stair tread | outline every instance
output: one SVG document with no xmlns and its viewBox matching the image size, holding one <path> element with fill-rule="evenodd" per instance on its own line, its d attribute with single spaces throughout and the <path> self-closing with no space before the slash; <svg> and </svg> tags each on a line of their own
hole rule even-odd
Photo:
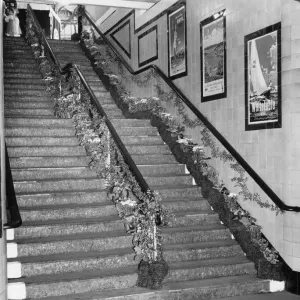
<svg viewBox="0 0 300 300">
<path fill-rule="evenodd" d="M 120 255 L 129 254 L 134 253 L 131 247 L 127 248 L 118 248 L 107 250 L 97 251 L 83 252 L 63 253 L 47 255 L 35 256 L 29 256 L 13 258 L 8 259 L 8 261 L 19 261 L 22 263 L 27 263 L 34 262 L 32 263 L 47 262 L 69 260 L 81 260 L 89 258 L 93 258 Z M 234 240 L 215 240 L 217 241 L 205 242 L 192 243 L 182 244 L 168 244 L 164 245 L 164 251 L 176 251 L 185 250 L 200 249 L 222 247 L 226 247 L 235 246 L 239 244 Z"/>
<path fill-rule="evenodd" d="M 84 280 L 92 278 L 105 277 L 109 277 L 126 275 L 131 274 L 137 276 L 137 266 L 126 266 L 128 267 L 110 268 L 98 270 L 91 270 L 76 272 L 72 272 L 57 274 L 46 275 L 42 275 L 26 277 L 22 278 L 22 281 L 29 285 L 31 284 L 48 283 L 56 282 L 60 281 L 67 282 L 75 280 Z M 218 258 L 193 261 L 186 261 L 182 262 L 170 263 L 169 266 L 170 270 L 183 269 L 191 269 L 204 267 L 208 266 L 229 265 L 242 264 L 253 263 L 243 256 L 238 257 Z M 21 279 L 11 279 L 10 282 L 19 282 Z"/>
<path fill-rule="evenodd" d="M 269 280 L 263 280 L 258 278 L 254 275 L 240 275 L 238 276 L 230 276 L 217 278 L 201 279 L 197 280 L 181 281 L 165 282 L 161 290 L 155 291 L 143 288 L 138 287 L 134 287 L 122 289 L 112 290 L 101 290 L 84 293 L 80 293 L 74 294 L 64 295 L 64 300 L 91 300 L 120 299 L 127 296 L 136 295 L 141 297 L 138 299 L 143 299 L 143 295 L 148 296 L 153 294 L 153 299 L 158 299 L 159 295 L 161 295 L 161 299 L 168 299 L 163 297 L 162 293 L 170 293 L 175 292 L 179 290 L 188 290 L 194 287 L 201 288 L 205 289 L 209 287 L 225 286 L 227 284 L 238 284 L 260 282 L 269 282 Z M 61 296 L 54 296 L 52 297 L 47 297 L 34 300 L 61 300 Z M 233 299 L 241 299 L 241 296 L 232 298 Z M 249 300 L 252 298 L 249 295 Z"/>
</svg>

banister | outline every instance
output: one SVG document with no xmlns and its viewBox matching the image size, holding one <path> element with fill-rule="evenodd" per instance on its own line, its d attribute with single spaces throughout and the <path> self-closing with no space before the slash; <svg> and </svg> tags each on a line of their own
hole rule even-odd
<svg viewBox="0 0 300 300">
<path fill-rule="evenodd" d="M 77 65 L 73 63 L 69 63 L 63 68 L 61 68 L 60 64 L 55 55 L 50 45 L 46 39 L 45 44 L 55 63 L 59 69 L 61 74 L 64 74 L 73 67 L 76 71 L 80 79 L 84 86 L 87 90 L 91 98 L 92 102 L 97 108 L 104 120 L 107 126 L 125 161 L 128 165 L 130 170 L 135 177 L 141 188 L 142 192 L 146 193 L 150 189 L 148 185 L 126 148 L 109 119 L 107 115 L 89 85 L 84 76 Z M 40 27 L 38 20 L 35 17 L 34 20 L 36 26 Z M 30 9 L 32 14 L 34 13 L 28 3 L 29 10 Z M 44 40 L 45 36 L 41 30 L 41 32 Z"/>
<path fill-rule="evenodd" d="M 111 43 L 106 37 L 104 33 L 99 29 L 92 19 L 84 9 L 82 12 L 87 19 L 93 27 L 110 48 L 113 52 L 124 65 L 129 72 L 133 75 L 137 75 L 147 70 L 152 69 L 156 71 L 164 81 L 176 94 L 189 108 L 196 116 L 210 131 L 215 137 L 237 161 L 250 176 L 279 208 L 284 211 L 300 212 L 300 207 L 296 206 L 290 206 L 285 204 L 267 184 L 254 170 L 238 152 L 234 148 L 224 137 L 192 103 L 183 93 L 165 74 L 159 67 L 153 64 L 147 66 L 141 69 L 134 71 L 131 67 L 118 52 Z"/>
<path fill-rule="evenodd" d="M 115 128 L 110 121 L 102 106 L 97 99 L 97 98 L 87 82 L 85 77 L 82 73 L 79 68 L 76 64 L 73 64 L 73 66 L 79 76 L 81 80 L 81 81 L 88 92 L 91 98 L 92 102 L 97 108 L 104 120 L 110 132 L 122 155 L 130 170 L 136 178 L 140 186 L 142 191 L 145 193 L 150 189 L 148 185 L 126 148 L 116 131 Z"/>
<path fill-rule="evenodd" d="M 48 41 L 45 35 L 43 30 L 40 25 L 36 17 L 36 16 L 31 7 L 29 3 L 27 6 L 27 8 L 31 14 L 37 27 L 40 32 L 42 36 L 43 41 L 47 48 L 55 64 L 56 64 L 60 71 L 61 71 L 60 65 L 51 47 L 50 46 Z"/>
<path fill-rule="evenodd" d="M 6 143 L 5 146 L 5 154 L 6 176 L 6 193 L 7 203 L 6 207 L 7 211 L 9 211 L 10 215 L 9 220 L 3 226 L 4 229 L 17 228 L 21 226 L 22 224 L 22 219 L 19 210 L 16 198 L 12 175 L 7 150 Z"/>
</svg>

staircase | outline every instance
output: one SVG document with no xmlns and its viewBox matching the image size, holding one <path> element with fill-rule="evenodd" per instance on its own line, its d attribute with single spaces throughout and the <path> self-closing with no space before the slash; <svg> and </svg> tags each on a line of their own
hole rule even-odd
<svg viewBox="0 0 300 300">
<path fill-rule="evenodd" d="M 170 151 L 148 120 L 125 119 L 93 70 L 90 63 L 77 44 L 69 41 L 49 41 L 62 66 L 71 59 L 79 65 L 98 99 L 108 114 L 131 155 L 151 188 L 159 192 L 166 207 L 175 214 L 176 220 L 171 227 L 163 229 L 164 245 L 164 257 L 171 267 L 162 290 L 152 291 L 135 287 L 137 276 L 137 264 L 133 259 L 131 240 L 113 206 L 107 199 L 104 184 L 88 166 L 89 161 L 83 148 L 78 145 L 72 121 L 55 117 L 51 103 L 30 48 L 22 38 L 4 38 L 6 140 L 18 202 L 24 226 L 7 232 L 8 242 L 8 285 L 9 299 L 77 300 L 124 299 L 212 299 L 238 296 L 269 291 L 269 281 L 257 279 L 254 264 L 247 259 L 238 244 L 232 238 L 229 230 L 222 225 L 207 201 L 201 195 L 201 190 L 193 184 L 193 179 L 185 170 L 185 166 L 177 163 Z"/>
</svg>

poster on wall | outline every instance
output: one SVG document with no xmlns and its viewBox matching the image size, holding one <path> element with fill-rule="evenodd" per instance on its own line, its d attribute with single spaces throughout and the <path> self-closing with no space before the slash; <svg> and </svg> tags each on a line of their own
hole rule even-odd
<svg viewBox="0 0 300 300">
<path fill-rule="evenodd" d="M 186 8 L 184 4 L 181 7 L 172 12 L 169 12 L 168 17 L 168 58 L 169 78 L 174 79 L 188 75 L 187 74 L 187 58 L 186 35 Z"/>
<path fill-rule="evenodd" d="M 281 63 L 281 25 L 278 23 L 245 36 L 245 47 L 246 51 L 245 56 L 245 105 L 246 109 L 245 124 L 246 130 L 253 130 L 271 128 L 281 128 Z"/>
<path fill-rule="evenodd" d="M 227 94 L 226 73 L 226 21 L 223 10 L 206 19 L 200 23 L 200 37 L 201 69 L 201 102 L 211 101 L 222 98 L 226 98 Z"/>
</svg>

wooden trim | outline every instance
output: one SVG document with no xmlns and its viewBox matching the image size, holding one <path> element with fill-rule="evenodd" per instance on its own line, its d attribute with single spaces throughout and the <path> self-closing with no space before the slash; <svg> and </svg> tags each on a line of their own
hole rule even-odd
<svg viewBox="0 0 300 300">
<path fill-rule="evenodd" d="M 157 30 L 158 28 L 156 24 L 155 26 L 154 26 L 146 31 L 140 35 L 138 37 L 138 64 L 139 68 L 153 61 L 158 59 L 158 37 Z M 153 31 L 156 31 L 156 55 L 142 62 L 140 60 L 140 39 L 141 39 Z"/>
<path fill-rule="evenodd" d="M 111 28 L 104 32 L 104 35 L 106 35 L 110 32 L 116 28 L 128 18 L 133 14 L 135 14 L 135 10 L 132 10 L 111 27 Z"/>
<path fill-rule="evenodd" d="M 130 20 L 128 20 L 124 23 L 118 28 L 113 32 L 110 35 L 112 39 L 124 52 L 131 60 L 131 31 Z M 129 52 L 125 49 L 121 43 L 114 37 L 114 35 L 128 25 L 129 27 Z"/>
</svg>

